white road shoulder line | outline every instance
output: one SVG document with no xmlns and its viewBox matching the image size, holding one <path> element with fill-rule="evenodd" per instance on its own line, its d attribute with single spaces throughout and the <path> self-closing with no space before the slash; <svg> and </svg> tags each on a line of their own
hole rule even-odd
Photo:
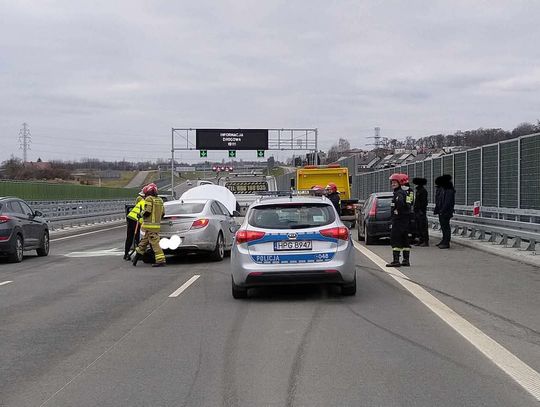
<svg viewBox="0 0 540 407">
<path fill-rule="evenodd" d="M 12 281 L 3 281 L 5 282 L 0 282 L 0 286 L 1 286 L 14 282 Z"/>
<path fill-rule="evenodd" d="M 51 242 L 75 238 L 78 237 L 97 233 L 110 231 L 111 230 L 121 228 L 126 228 L 125 224 L 120 226 L 116 226 L 108 228 L 98 230 L 84 233 L 57 238 L 50 238 Z"/>
<path fill-rule="evenodd" d="M 514 355 L 504 347 L 484 333 L 414 282 L 410 281 L 408 277 L 395 268 L 385 266 L 385 261 L 368 249 L 354 241 L 355 248 L 366 256 L 380 268 L 400 284 L 439 317 L 462 336 L 535 398 L 540 402 L 540 374 Z"/>
<path fill-rule="evenodd" d="M 172 298 L 177 297 L 183 292 L 201 276 L 199 275 L 194 275 L 180 287 L 170 295 L 169 294 L 169 298 Z"/>
</svg>

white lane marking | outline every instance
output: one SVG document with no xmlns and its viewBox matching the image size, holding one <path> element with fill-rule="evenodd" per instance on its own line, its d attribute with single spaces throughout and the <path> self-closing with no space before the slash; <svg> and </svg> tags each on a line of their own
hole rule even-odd
<svg viewBox="0 0 540 407">
<path fill-rule="evenodd" d="M 192 277 L 187 281 L 180 287 L 170 295 L 169 294 L 169 298 L 172 298 L 177 297 L 183 292 L 201 276 L 199 275 L 195 275 Z"/>
<path fill-rule="evenodd" d="M 407 277 L 396 268 L 385 267 L 385 261 L 373 252 L 354 241 L 355 248 L 366 256 L 380 268 L 394 279 L 439 317 L 468 341 L 496 365 L 540 402 L 540 374 L 525 363 L 497 342 L 463 318 L 454 311 Z"/>
<path fill-rule="evenodd" d="M 63 237 L 52 239 L 51 238 L 51 242 L 75 238 L 78 237 L 97 233 L 110 231 L 111 230 L 120 228 L 124 228 L 127 226 L 123 225 L 120 225 L 122 226 L 117 226 L 98 230 L 79 234 Z"/>
<path fill-rule="evenodd" d="M 95 257 L 112 256 L 117 256 L 124 253 L 124 249 L 115 248 L 110 249 L 105 249 L 92 251 L 82 252 L 71 252 L 63 255 L 66 257 L 79 258 Z"/>
<path fill-rule="evenodd" d="M 14 281 L 3 281 L 5 282 L 0 282 L 0 286 L 5 285 L 6 285 L 13 282 Z"/>
</svg>

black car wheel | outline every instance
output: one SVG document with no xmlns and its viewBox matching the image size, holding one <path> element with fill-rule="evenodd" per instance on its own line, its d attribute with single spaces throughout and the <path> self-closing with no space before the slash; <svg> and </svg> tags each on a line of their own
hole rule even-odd
<svg viewBox="0 0 540 407">
<path fill-rule="evenodd" d="M 364 228 L 364 234 L 365 244 L 367 245 L 371 245 L 375 243 L 375 239 L 371 236 L 368 233 L 367 224 Z"/>
<path fill-rule="evenodd" d="M 45 231 L 43 235 L 41 243 L 41 247 L 37 249 L 36 250 L 38 256 L 46 256 L 49 254 L 49 250 L 50 244 L 49 235 L 48 231 Z"/>
<path fill-rule="evenodd" d="M 232 295 L 234 299 L 242 299 L 247 298 L 247 293 L 248 289 L 247 288 L 236 285 L 231 276 L 232 291 Z"/>
<path fill-rule="evenodd" d="M 9 255 L 8 260 L 13 263 L 17 263 L 22 261 L 23 259 L 24 247 L 24 242 L 21 235 L 17 234 L 14 243 L 13 248 L 13 252 Z"/>
<path fill-rule="evenodd" d="M 363 241 L 364 240 L 364 236 L 361 234 L 361 230 L 362 230 L 364 229 L 360 227 L 360 223 L 358 223 L 357 233 L 358 239 L 359 241 Z"/>
<path fill-rule="evenodd" d="M 211 253 L 211 257 L 213 261 L 222 261 L 225 255 L 225 246 L 223 236 L 221 232 L 219 232 L 214 251 Z"/>
</svg>

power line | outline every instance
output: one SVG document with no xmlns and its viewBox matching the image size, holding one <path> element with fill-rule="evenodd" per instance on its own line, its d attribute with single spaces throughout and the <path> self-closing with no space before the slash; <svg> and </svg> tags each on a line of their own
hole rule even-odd
<svg viewBox="0 0 540 407">
<path fill-rule="evenodd" d="M 23 123 L 21 128 L 19 132 L 19 145 L 20 143 L 19 149 L 23 149 L 23 162 L 27 162 L 27 152 L 30 148 L 31 138 L 30 131 L 27 123 Z"/>
</svg>

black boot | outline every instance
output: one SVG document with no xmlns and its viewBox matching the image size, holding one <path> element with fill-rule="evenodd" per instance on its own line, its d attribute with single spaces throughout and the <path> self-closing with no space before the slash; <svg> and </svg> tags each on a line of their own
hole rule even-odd
<svg viewBox="0 0 540 407">
<path fill-rule="evenodd" d="M 136 266 L 138 262 L 143 256 L 137 252 L 136 251 L 132 261 L 134 267 L 135 266 Z"/>
<path fill-rule="evenodd" d="M 130 257 L 129 253 L 126 253 L 123 258 L 123 259 L 127 261 L 131 260 L 131 255 Z"/>
<path fill-rule="evenodd" d="M 408 250 L 404 250 L 403 253 L 403 260 L 401 264 L 402 266 L 409 267 L 410 265 L 410 251 Z"/>
<path fill-rule="evenodd" d="M 400 252 L 398 251 L 393 251 L 393 260 L 391 263 L 387 264 L 386 263 L 386 267 L 399 267 L 401 266 L 400 259 Z"/>
</svg>

